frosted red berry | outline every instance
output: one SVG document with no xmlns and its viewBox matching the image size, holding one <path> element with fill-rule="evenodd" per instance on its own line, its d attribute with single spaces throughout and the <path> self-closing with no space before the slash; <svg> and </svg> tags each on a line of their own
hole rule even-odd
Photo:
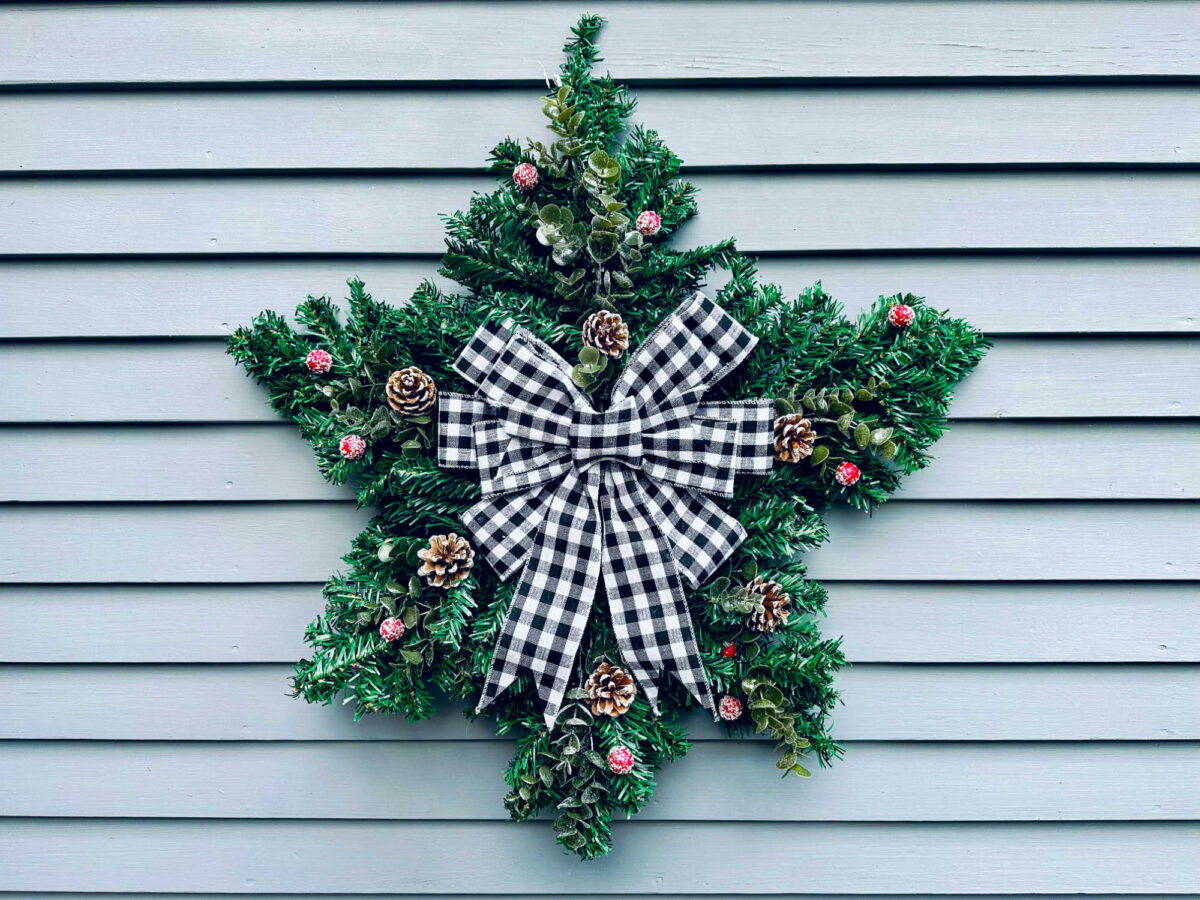
<svg viewBox="0 0 1200 900">
<path fill-rule="evenodd" d="M 305 362 L 308 369 L 315 374 L 325 374 L 329 372 L 332 367 L 333 361 L 332 356 L 326 351 L 322 349 L 314 349 L 307 356 Z"/>
<path fill-rule="evenodd" d="M 365 440 L 360 436 L 356 434 L 351 434 L 343 437 L 339 444 L 339 451 L 342 457 L 348 460 L 357 460 L 363 457 L 365 453 L 367 445 Z"/>
<path fill-rule="evenodd" d="M 835 479 L 838 484 L 847 487 L 854 485 L 859 479 L 861 474 L 859 469 L 855 464 L 848 462 L 844 462 L 839 465 L 835 471 Z"/>
<path fill-rule="evenodd" d="M 393 617 L 388 617 L 382 622 L 379 628 L 379 633 L 383 640 L 390 642 L 400 639 L 404 635 L 406 628 L 404 624 L 400 619 Z"/>
<path fill-rule="evenodd" d="M 888 321 L 893 327 L 900 328 L 906 328 L 914 323 L 915 315 L 913 308 L 904 304 L 892 305 L 887 314 Z"/>
<path fill-rule="evenodd" d="M 614 774 L 622 775 L 630 773 L 634 766 L 634 756 L 631 750 L 623 746 L 617 746 L 610 751 L 607 757 L 607 762 L 609 770 Z"/>
<path fill-rule="evenodd" d="M 736 655 L 736 647 L 734 643 L 730 643 L 720 650 L 720 655 L 725 658 L 734 658 Z"/>
<path fill-rule="evenodd" d="M 657 212 L 651 210 L 647 210 L 642 212 L 636 217 L 635 226 L 640 233 L 647 237 L 653 236 L 659 232 L 661 228 L 661 219 Z"/>
<path fill-rule="evenodd" d="M 718 705 L 718 711 L 721 718 L 726 721 L 734 721 L 741 717 L 743 710 L 742 703 L 735 697 L 727 695 L 722 697 Z"/>
<path fill-rule="evenodd" d="M 513 171 L 512 176 L 514 182 L 521 190 L 530 190 L 536 187 L 540 180 L 540 175 L 536 167 L 530 163 L 525 162 L 516 166 Z"/>
</svg>

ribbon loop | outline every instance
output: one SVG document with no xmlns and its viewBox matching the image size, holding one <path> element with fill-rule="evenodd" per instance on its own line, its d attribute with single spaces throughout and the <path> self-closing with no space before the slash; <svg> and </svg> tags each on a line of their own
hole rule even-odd
<svg viewBox="0 0 1200 900">
<path fill-rule="evenodd" d="M 711 300 L 698 292 L 667 317 L 632 356 L 614 386 L 609 409 L 597 411 L 571 380 L 568 364 L 525 329 L 491 325 L 480 327 L 454 365 L 478 395 L 443 394 L 439 404 L 439 463 L 448 467 L 476 467 L 484 498 L 463 513 L 464 526 L 503 581 L 520 574 L 514 598 L 500 633 L 478 708 L 484 709 L 523 672 L 531 675 L 552 728 L 567 690 L 601 575 L 605 580 L 614 632 L 622 658 L 656 710 L 656 678 L 669 671 L 715 716 L 715 705 L 699 652 L 683 585 L 699 586 L 727 560 L 746 535 L 740 524 L 704 495 L 732 496 L 736 473 L 769 471 L 772 465 L 774 408 L 771 400 L 704 403 L 707 390 L 752 352 L 757 339 Z"/>
</svg>

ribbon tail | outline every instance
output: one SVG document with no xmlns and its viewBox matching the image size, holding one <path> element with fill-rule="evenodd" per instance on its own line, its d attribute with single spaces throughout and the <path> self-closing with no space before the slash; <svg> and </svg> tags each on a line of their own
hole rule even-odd
<svg viewBox="0 0 1200 900">
<path fill-rule="evenodd" d="M 543 705 L 546 724 L 552 730 L 569 685 L 575 661 L 595 597 L 601 569 L 601 523 L 594 514 L 584 483 L 573 471 L 568 473 L 548 503 L 545 518 L 539 529 L 496 644 L 494 655 L 476 711 L 482 712 L 522 673 L 530 674 Z"/>
<path fill-rule="evenodd" d="M 680 573 L 670 544 L 641 493 L 636 472 L 615 467 L 604 473 L 603 493 L 599 507 L 604 524 L 603 568 L 614 632 L 625 664 L 633 671 L 657 714 L 657 694 L 656 677 L 667 670 L 674 675 L 702 706 L 716 717 L 715 702 L 700 655 Z"/>
</svg>

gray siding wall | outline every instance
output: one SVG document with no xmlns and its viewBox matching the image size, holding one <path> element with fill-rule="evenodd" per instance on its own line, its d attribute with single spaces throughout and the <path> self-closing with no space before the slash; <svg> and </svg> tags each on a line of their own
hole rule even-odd
<svg viewBox="0 0 1200 900">
<path fill-rule="evenodd" d="M 419 727 L 303 705 L 286 697 L 286 679 L 325 579 L 364 518 L 345 491 L 323 485 L 304 446 L 223 353 L 222 336 L 265 306 L 288 311 L 307 292 L 340 294 L 345 276 L 359 274 L 377 296 L 398 301 L 436 266 L 443 214 L 463 205 L 493 141 L 539 130 L 537 86 L 581 5 L 519 3 L 2 5 L 0 19 L 0 582 L 0 890 L 30 900 L 82 894 L 518 896 L 1147 895 L 1200 893 L 1200 516 L 1200 321 L 1200 2 L 593 3 L 613 20 L 603 44 L 612 72 L 635 83 L 644 118 L 684 156 L 704 193 L 686 241 L 734 235 L 792 292 L 819 278 L 853 310 L 878 293 L 909 289 L 972 319 L 996 338 L 995 350 L 960 392 L 939 461 L 875 516 L 834 515 L 834 540 L 812 558 L 832 594 L 828 631 L 846 634 L 845 708 L 836 721 L 848 758 L 807 782 L 777 779 L 764 743 L 733 744 L 700 724 L 694 753 L 664 773 L 655 803 L 635 822 L 618 825 L 612 858 L 582 865 L 556 852 L 546 828 L 504 822 L 500 771 L 511 746 L 451 711 Z"/>
</svg>

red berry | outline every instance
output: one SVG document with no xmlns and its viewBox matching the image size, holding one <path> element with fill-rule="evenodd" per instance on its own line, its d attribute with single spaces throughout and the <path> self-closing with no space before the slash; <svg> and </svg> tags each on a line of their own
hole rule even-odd
<svg viewBox="0 0 1200 900">
<path fill-rule="evenodd" d="M 741 702 L 735 697 L 727 695 L 721 698 L 718 707 L 718 711 L 721 718 L 726 721 L 734 721 L 741 717 L 743 710 Z"/>
<path fill-rule="evenodd" d="M 318 374 L 324 374 L 329 372 L 332 367 L 333 361 L 332 356 L 326 351 L 322 349 L 314 349 L 306 357 L 306 366 L 312 372 Z"/>
<path fill-rule="evenodd" d="M 367 445 L 365 440 L 360 436 L 356 434 L 351 434 L 343 437 L 340 442 L 339 446 L 339 450 L 342 457 L 349 460 L 357 460 L 363 457 L 365 453 Z"/>
<path fill-rule="evenodd" d="M 893 326 L 899 328 L 906 328 L 914 323 L 915 315 L 913 308 L 904 304 L 892 305 L 887 314 L 888 322 Z"/>
<path fill-rule="evenodd" d="M 734 658 L 736 655 L 736 647 L 734 643 L 730 643 L 720 651 L 720 656 L 727 658 Z"/>
<path fill-rule="evenodd" d="M 610 751 L 607 757 L 607 763 L 610 771 L 615 774 L 622 775 L 630 773 L 634 766 L 634 755 L 627 747 L 621 746 L 617 746 Z"/>
<path fill-rule="evenodd" d="M 844 462 L 839 465 L 835 471 L 835 479 L 839 485 L 848 487 L 854 485 L 859 479 L 861 474 L 859 469 L 855 464 L 848 462 Z"/>
<path fill-rule="evenodd" d="M 635 221 L 635 225 L 638 231 L 643 235 L 649 237 L 658 233 L 661 228 L 661 218 L 655 211 L 647 210 L 639 214 Z"/>
<path fill-rule="evenodd" d="M 521 190 L 531 190 L 538 185 L 540 178 L 537 168 L 530 163 L 525 162 L 516 166 L 513 171 L 512 176 L 514 182 Z"/>
<path fill-rule="evenodd" d="M 380 636 L 386 641 L 391 642 L 397 640 L 403 636 L 406 630 L 404 623 L 400 619 L 393 617 L 389 617 L 382 622 L 379 629 Z"/>
</svg>

